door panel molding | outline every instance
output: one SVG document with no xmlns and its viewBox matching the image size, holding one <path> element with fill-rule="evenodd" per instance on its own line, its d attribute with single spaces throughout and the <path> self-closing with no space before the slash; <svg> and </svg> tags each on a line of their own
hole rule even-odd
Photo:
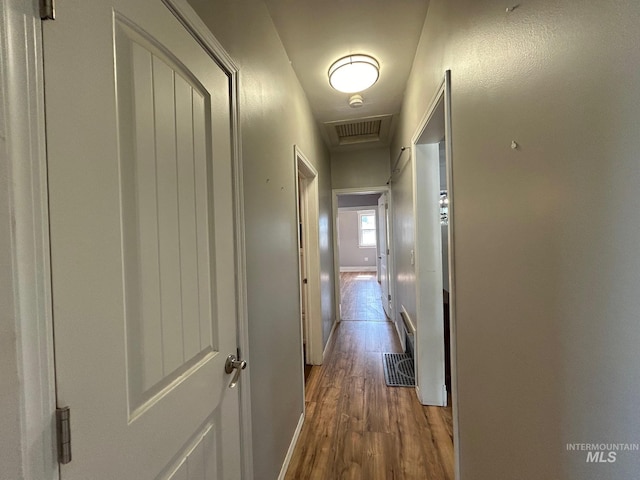
<svg viewBox="0 0 640 480">
<path fill-rule="evenodd" d="M 239 347 L 243 358 L 251 366 L 251 356 L 249 348 L 246 283 L 246 260 L 244 218 L 243 170 L 239 101 L 240 82 L 238 66 L 221 44 L 186 0 L 163 0 L 164 4 L 169 8 L 185 27 L 211 56 L 227 73 L 230 79 L 231 90 L 230 94 L 231 104 L 232 163 L 234 234 L 235 244 L 236 284 L 237 299 L 236 303 L 238 336 Z M 251 367 L 242 372 L 242 380 L 239 384 L 242 458 L 242 479 L 253 480 L 253 458 L 251 412 Z"/>
</svg>

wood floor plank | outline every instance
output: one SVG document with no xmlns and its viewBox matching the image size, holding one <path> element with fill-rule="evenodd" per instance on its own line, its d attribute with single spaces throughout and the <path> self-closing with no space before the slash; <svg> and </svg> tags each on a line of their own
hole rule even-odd
<svg viewBox="0 0 640 480">
<path fill-rule="evenodd" d="M 336 460 L 334 464 L 334 478 L 342 480 L 361 480 L 363 478 L 363 463 L 362 432 L 353 431 L 347 430 L 343 436 L 340 436 L 336 445 Z"/>
<path fill-rule="evenodd" d="M 387 433 L 377 432 L 365 432 L 363 435 L 363 457 L 363 478 L 374 480 L 392 480 L 400 478 L 397 459 L 398 455 L 396 440 L 393 435 Z"/>
<path fill-rule="evenodd" d="M 365 379 L 365 430 L 369 432 L 382 432 L 386 433 L 390 432 L 389 401 L 388 387 L 380 382 L 379 380 Z"/>
</svg>

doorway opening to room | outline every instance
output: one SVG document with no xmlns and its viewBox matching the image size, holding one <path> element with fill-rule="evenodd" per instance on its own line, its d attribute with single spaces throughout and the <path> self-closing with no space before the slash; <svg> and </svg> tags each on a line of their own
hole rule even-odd
<svg viewBox="0 0 640 480">
<path fill-rule="evenodd" d="M 390 260 L 388 211 L 390 198 L 387 187 L 381 187 L 374 189 L 350 189 L 334 190 L 334 239 L 336 286 L 336 296 L 340 321 L 379 321 L 386 322 L 391 316 Z"/>
<path fill-rule="evenodd" d="M 416 300 L 415 310 L 416 318 L 410 320 L 415 330 L 415 352 L 416 388 L 421 403 L 425 405 L 445 406 L 449 403 L 448 395 L 451 391 L 451 323 L 455 290 L 452 249 L 452 224 L 450 220 L 452 204 L 451 175 L 449 72 L 445 78 L 412 139 L 415 219 L 415 249 L 414 253 Z"/>
<path fill-rule="evenodd" d="M 453 404 L 453 444 L 457 464 L 458 425 L 457 420 L 457 391 L 455 367 L 455 276 L 453 243 L 453 196 L 452 185 L 450 72 L 447 71 L 443 80 L 412 139 L 415 225 L 415 250 L 414 254 L 416 299 L 414 324 L 415 334 L 415 353 L 416 393 L 421 404 L 444 407 Z"/>
<path fill-rule="evenodd" d="M 323 358 L 320 279 L 319 234 L 319 206 L 317 176 L 317 171 L 296 145 L 294 149 L 294 160 L 297 173 L 297 182 L 296 187 L 297 197 L 299 267 L 301 342 L 304 378 L 306 382 L 312 365 L 321 365 Z"/>
</svg>

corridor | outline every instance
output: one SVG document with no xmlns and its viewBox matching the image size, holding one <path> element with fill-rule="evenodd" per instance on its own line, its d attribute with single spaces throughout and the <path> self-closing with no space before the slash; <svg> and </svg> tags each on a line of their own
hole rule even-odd
<svg viewBox="0 0 640 480">
<path fill-rule="evenodd" d="M 384 312 L 381 317 L 375 315 L 370 319 L 343 320 L 337 326 L 329 346 L 324 365 L 313 367 L 306 385 L 306 418 L 285 478 L 289 480 L 315 479 L 320 480 L 356 479 L 369 480 L 414 479 L 453 480 L 453 443 L 451 407 L 423 407 L 418 402 L 413 388 L 386 387 L 381 358 L 383 352 L 402 352 L 391 322 L 384 321 Z M 347 312 L 374 312 L 376 307 L 382 312 L 379 297 L 369 297 L 377 284 L 374 274 L 361 274 L 372 278 L 356 281 L 358 274 L 348 274 L 341 280 L 350 279 L 351 293 L 360 292 L 361 296 L 342 296 Z M 369 303 L 369 309 L 351 307 L 359 302 L 363 306 Z"/>
</svg>

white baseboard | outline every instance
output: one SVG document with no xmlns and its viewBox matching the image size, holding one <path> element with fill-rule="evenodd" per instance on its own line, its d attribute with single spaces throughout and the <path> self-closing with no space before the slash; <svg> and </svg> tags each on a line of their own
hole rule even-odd
<svg viewBox="0 0 640 480">
<path fill-rule="evenodd" d="M 287 470 L 298 440 L 304 421 L 305 416 L 304 412 L 300 416 L 298 424 L 294 433 L 288 450 L 278 477 L 278 480 L 284 480 Z"/>
<path fill-rule="evenodd" d="M 377 272 L 377 267 L 375 266 L 354 266 L 356 267 L 348 266 L 340 266 L 340 272 Z"/>
<path fill-rule="evenodd" d="M 323 351 L 323 364 L 326 358 L 328 347 L 330 344 L 336 328 L 338 322 L 334 321 L 328 338 Z"/>
</svg>

